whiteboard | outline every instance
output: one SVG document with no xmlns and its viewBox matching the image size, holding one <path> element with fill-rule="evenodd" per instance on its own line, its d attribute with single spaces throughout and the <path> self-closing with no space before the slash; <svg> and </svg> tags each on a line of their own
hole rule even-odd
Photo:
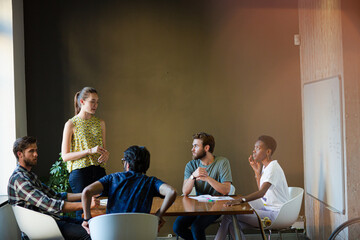
<svg viewBox="0 0 360 240">
<path fill-rule="evenodd" d="M 343 128 L 342 124 L 343 120 L 341 81 L 339 77 L 335 77 L 309 83 L 304 85 L 304 132 L 305 174 L 305 184 L 307 193 L 321 201 L 333 210 L 340 212 L 344 212 L 344 181 L 343 158 Z"/>
</svg>

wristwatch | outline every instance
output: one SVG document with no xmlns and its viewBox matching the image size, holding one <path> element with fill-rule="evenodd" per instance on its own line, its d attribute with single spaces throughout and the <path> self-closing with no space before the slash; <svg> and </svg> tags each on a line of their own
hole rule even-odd
<svg viewBox="0 0 360 240">
<path fill-rule="evenodd" d="M 196 178 L 191 174 L 190 179 L 193 180 Z"/>
</svg>

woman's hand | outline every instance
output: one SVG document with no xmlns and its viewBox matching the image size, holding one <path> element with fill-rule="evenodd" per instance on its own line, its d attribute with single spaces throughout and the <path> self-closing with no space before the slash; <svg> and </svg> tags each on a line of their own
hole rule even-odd
<svg viewBox="0 0 360 240">
<path fill-rule="evenodd" d="M 239 205 L 243 202 L 242 201 L 241 199 L 236 199 L 238 200 L 232 200 L 225 203 L 224 206 L 227 207 L 232 206 Z"/>
<path fill-rule="evenodd" d="M 90 149 L 89 150 L 89 154 L 92 155 L 97 153 L 101 154 L 100 148 L 102 147 L 98 145 L 97 146 Z"/>
<path fill-rule="evenodd" d="M 249 160 L 250 165 L 254 171 L 255 173 L 256 174 L 261 175 L 261 164 L 258 162 L 257 162 L 254 160 L 252 155 L 250 155 Z"/>
<path fill-rule="evenodd" d="M 109 153 L 106 149 L 102 148 L 101 147 L 101 152 L 102 152 L 99 158 L 98 157 L 98 162 L 101 163 L 106 163 L 109 157 Z"/>
<path fill-rule="evenodd" d="M 104 148 L 98 145 L 99 146 L 94 147 L 90 149 L 89 154 L 91 154 L 92 155 L 97 153 L 100 154 L 100 158 L 99 156 L 98 161 L 100 163 L 108 162 L 107 161 L 109 157 L 109 152 Z"/>
</svg>

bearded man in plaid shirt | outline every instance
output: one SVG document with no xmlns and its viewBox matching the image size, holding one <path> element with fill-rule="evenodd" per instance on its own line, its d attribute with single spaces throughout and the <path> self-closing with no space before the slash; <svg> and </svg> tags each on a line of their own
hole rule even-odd
<svg viewBox="0 0 360 240">
<path fill-rule="evenodd" d="M 81 193 L 76 194 L 63 192 L 64 193 L 58 193 L 54 191 L 40 181 L 35 173 L 30 170 L 37 164 L 38 153 L 37 152 L 37 140 L 33 137 L 26 136 L 16 140 L 13 146 L 13 151 L 18 161 L 18 164 L 9 180 L 8 189 L 9 203 L 12 205 L 17 205 L 52 216 L 55 220 L 62 234 L 65 239 L 92 239 L 81 225 L 83 219 L 77 219 L 61 216 L 60 213 L 82 210 L 82 202 L 76 202 L 81 200 Z M 93 197 L 92 203 L 92 207 L 96 207 L 100 202 Z"/>
</svg>

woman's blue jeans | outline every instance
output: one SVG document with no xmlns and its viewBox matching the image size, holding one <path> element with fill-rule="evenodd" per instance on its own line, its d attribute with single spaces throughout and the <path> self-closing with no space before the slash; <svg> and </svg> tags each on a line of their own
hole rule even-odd
<svg viewBox="0 0 360 240">
<path fill-rule="evenodd" d="M 71 189 L 73 193 L 81 193 L 84 188 L 89 185 L 106 175 L 105 169 L 99 166 L 90 166 L 88 167 L 74 170 L 70 173 L 69 178 L 69 182 Z M 83 211 L 81 210 L 76 212 L 76 218 L 80 219 L 82 216 Z"/>
</svg>

